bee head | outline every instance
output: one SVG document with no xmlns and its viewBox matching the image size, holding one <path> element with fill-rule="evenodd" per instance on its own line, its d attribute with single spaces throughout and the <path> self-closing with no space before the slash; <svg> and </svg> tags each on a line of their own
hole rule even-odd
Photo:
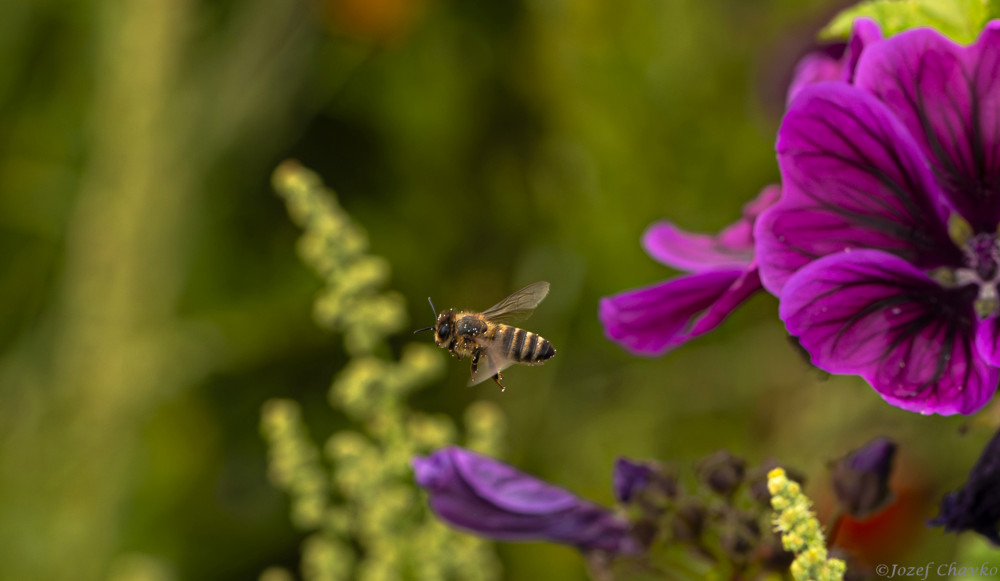
<svg viewBox="0 0 1000 581">
<path fill-rule="evenodd" d="M 450 342 L 455 330 L 454 320 L 455 314 L 453 309 L 449 309 L 440 313 L 437 318 L 434 330 L 435 334 L 435 342 L 442 347 L 446 346 Z"/>
</svg>

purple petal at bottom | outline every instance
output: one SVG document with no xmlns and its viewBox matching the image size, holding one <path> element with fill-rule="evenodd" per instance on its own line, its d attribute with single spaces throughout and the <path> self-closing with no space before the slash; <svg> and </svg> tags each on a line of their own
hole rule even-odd
<svg viewBox="0 0 1000 581">
<path fill-rule="evenodd" d="M 861 375 L 890 403 L 901 408 L 922 413 L 969 414 L 981 408 L 995 392 L 1000 372 L 980 357 L 974 344 L 977 322 L 972 306 L 976 293 L 975 288 L 945 289 L 921 271 L 898 257 L 877 250 L 862 250 L 826 256 L 801 269 L 790 279 L 780 295 L 780 315 L 791 334 L 798 337 L 815 365 L 829 372 Z"/>
<path fill-rule="evenodd" d="M 571 493 L 494 459 L 457 447 L 448 447 L 429 456 L 413 458 L 413 464 L 416 482 L 427 491 L 431 508 L 439 518 L 454 526 L 498 540 L 521 540 L 542 539 L 575 546 L 584 551 L 597 550 L 612 553 L 629 553 L 637 551 L 637 547 L 631 536 L 629 522 L 608 509 L 577 497 Z"/>
<path fill-rule="evenodd" d="M 468 452 L 463 453 L 453 452 L 450 456 L 455 469 L 463 481 L 470 486 L 476 495 L 503 510 L 527 515 L 534 514 L 546 514 L 570 508 L 579 503 L 579 499 L 570 492 L 530 476 L 511 466 L 488 457 Z"/>
</svg>

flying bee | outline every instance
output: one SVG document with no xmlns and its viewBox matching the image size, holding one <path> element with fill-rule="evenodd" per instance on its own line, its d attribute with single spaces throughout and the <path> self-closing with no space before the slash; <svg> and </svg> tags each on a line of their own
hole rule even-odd
<svg viewBox="0 0 1000 581">
<path fill-rule="evenodd" d="M 429 299 L 436 321 L 435 326 L 417 330 L 415 333 L 433 329 L 435 342 L 461 360 L 467 356 L 471 357 L 471 377 L 468 385 L 475 385 L 491 377 L 503 392 L 502 371 L 513 364 L 539 365 L 553 356 L 555 351 L 550 342 L 535 333 L 506 324 L 513 321 L 526 319 L 549 292 L 549 282 L 535 282 L 515 292 L 495 305 L 481 312 L 448 310 L 438 313 Z"/>
</svg>

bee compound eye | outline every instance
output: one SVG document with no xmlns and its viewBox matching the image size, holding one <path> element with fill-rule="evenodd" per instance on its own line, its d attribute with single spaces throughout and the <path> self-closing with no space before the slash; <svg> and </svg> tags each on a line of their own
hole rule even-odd
<svg viewBox="0 0 1000 581">
<path fill-rule="evenodd" d="M 437 332 L 439 336 L 444 337 L 450 336 L 451 331 L 449 323 L 442 323 L 438 328 Z"/>
</svg>

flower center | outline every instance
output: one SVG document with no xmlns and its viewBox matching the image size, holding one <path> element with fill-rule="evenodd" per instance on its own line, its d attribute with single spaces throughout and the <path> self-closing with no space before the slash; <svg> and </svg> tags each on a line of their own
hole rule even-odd
<svg viewBox="0 0 1000 581">
<path fill-rule="evenodd" d="M 974 233 L 970 224 L 956 213 L 950 217 L 948 226 L 951 239 L 960 247 L 964 255 L 963 266 L 953 269 L 943 268 L 936 271 L 931 275 L 947 287 L 962 287 L 973 285 L 978 286 L 978 293 L 974 303 L 974 309 L 981 320 L 995 315 L 1000 309 L 1000 297 L 996 288 L 1000 282 L 1000 241 L 997 233 Z"/>
<path fill-rule="evenodd" d="M 984 234 L 977 234 L 967 241 L 963 250 L 965 257 L 966 264 L 969 270 L 974 271 L 979 281 L 991 281 L 995 283 L 1000 261 L 1000 248 L 996 235 Z"/>
</svg>

